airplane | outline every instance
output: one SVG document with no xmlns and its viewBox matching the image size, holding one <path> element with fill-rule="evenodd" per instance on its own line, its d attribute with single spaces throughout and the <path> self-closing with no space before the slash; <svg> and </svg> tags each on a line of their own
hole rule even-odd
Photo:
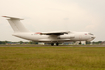
<svg viewBox="0 0 105 70">
<path fill-rule="evenodd" d="M 55 42 L 56 46 L 58 46 L 60 42 L 61 43 L 65 42 L 78 41 L 93 41 L 91 40 L 95 39 L 95 37 L 92 33 L 88 32 L 81 32 L 67 31 L 58 31 L 44 32 L 32 32 L 26 29 L 20 21 L 20 20 L 24 20 L 23 19 L 14 17 L 7 16 L 3 16 L 3 17 L 8 18 L 10 19 L 7 19 L 11 26 L 14 31 L 15 32 L 11 35 L 21 38 L 23 38 L 24 39 L 33 41 L 38 42 L 50 43 L 52 47 L 53 46 Z"/>
</svg>

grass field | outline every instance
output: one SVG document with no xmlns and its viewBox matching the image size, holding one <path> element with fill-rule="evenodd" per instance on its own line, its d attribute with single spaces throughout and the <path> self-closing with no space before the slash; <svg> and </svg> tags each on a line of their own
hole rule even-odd
<svg viewBox="0 0 105 70">
<path fill-rule="evenodd" d="M 55 47 L 47 46 L 38 46 L 38 48 L 36 44 L 36 46 L 32 45 L 8 45 L 10 46 L 6 45 L 0 45 L 0 70 L 105 70 L 105 46 L 101 47 L 89 46 L 90 47 L 86 46 L 79 47 L 77 46 L 58 46 L 60 47 L 54 46 Z"/>
</svg>

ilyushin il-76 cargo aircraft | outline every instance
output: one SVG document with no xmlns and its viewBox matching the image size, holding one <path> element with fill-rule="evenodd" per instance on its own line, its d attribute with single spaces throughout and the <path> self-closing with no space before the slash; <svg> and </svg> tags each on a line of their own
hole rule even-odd
<svg viewBox="0 0 105 70">
<path fill-rule="evenodd" d="M 14 36 L 28 40 L 35 41 L 35 42 L 39 42 L 50 43 L 53 47 L 54 43 L 58 46 L 59 44 L 60 43 L 74 41 L 93 41 L 91 40 L 95 39 L 95 37 L 92 33 L 88 32 L 80 32 L 66 31 L 58 31 L 44 32 L 32 32 L 26 29 L 20 21 L 20 20 L 24 20 L 23 19 L 14 17 L 4 16 L 2 16 L 10 19 L 7 19 L 9 22 L 11 26 L 14 31 L 13 36 Z"/>
</svg>

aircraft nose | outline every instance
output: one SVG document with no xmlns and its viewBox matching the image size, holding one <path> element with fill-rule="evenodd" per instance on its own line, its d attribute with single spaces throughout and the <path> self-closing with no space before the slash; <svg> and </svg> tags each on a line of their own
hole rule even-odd
<svg viewBox="0 0 105 70">
<path fill-rule="evenodd" d="M 93 36 L 91 37 L 89 37 L 91 38 L 86 41 L 91 41 L 95 39 L 97 37 Z"/>
<path fill-rule="evenodd" d="M 97 37 L 93 36 L 90 38 L 94 39 Z"/>
</svg>

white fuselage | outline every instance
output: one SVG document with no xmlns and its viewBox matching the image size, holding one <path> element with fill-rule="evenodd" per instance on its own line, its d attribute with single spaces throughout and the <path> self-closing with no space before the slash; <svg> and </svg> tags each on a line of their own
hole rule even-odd
<svg viewBox="0 0 105 70">
<path fill-rule="evenodd" d="M 14 33 L 13 36 L 14 36 L 28 40 L 30 40 L 38 42 L 60 42 L 73 41 L 90 41 L 94 39 L 95 38 L 94 35 L 90 35 L 89 32 L 74 32 L 62 35 L 57 35 L 59 36 L 55 35 L 43 35 L 37 34 L 33 32 L 17 32 L 19 33 Z"/>
</svg>

